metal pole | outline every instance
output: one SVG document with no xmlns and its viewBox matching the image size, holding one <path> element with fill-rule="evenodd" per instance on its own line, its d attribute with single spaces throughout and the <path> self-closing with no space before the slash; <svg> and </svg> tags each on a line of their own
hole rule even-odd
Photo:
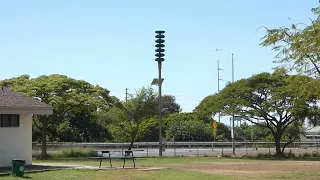
<svg viewBox="0 0 320 180">
<path fill-rule="evenodd" d="M 162 69 L 161 64 L 162 66 L 161 61 L 158 61 L 159 79 L 158 77 L 159 86 L 158 84 L 159 90 L 158 90 L 159 95 L 158 99 L 159 99 L 158 105 L 159 121 L 159 155 L 161 158 L 162 154 L 162 130 L 161 113 L 161 104 L 162 94 L 161 89 L 162 91 L 161 73 L 161 67 Z"/>
<path fill-rule="evenodd" d="M 235 135 L 234 130 L 234 113 L 232 116 L 232 148 L 233 152 L 232 150 L 233 154 L 235 154 L 235 140 L 234 133 Z"/>
<path fill-rule="evenodd" d="M 220 90 L 220 70 L 221 70 L 219 66 L 219 60 L 217 60 L 218 70 L 218 93 Z M 220 112 L 218 112 L 218 120 L 220 123 Z"/>
<path fill-rule="evenodd" d="M 317 140 L 317 156 L 319 156 L 319 140 Z"/>
<path fill-rule="evenodd" d="M 246 156 L 248 156 L 247 150 L 248 146 L 248 140 L 246 138 Z"/>
<path fill-rule="evenodd" d="M 220 82 L 219 84 L 220 80 L 220 72 L 219 74 L 220 70 L 219 65 L 219 60 L 217 60 L 218 72 L 218 93 L 220 90 Z"/>
<path fill-rule="evenodd" d="M 176 157 L 176 149 L 175 138 L 174 141 L 174 157 Z"/>
<path fill-rule="evenodd" d="M 223 145 L 223 141 L 220 143 L 222 143 L 221 148 L 222 146 L 221 156 L 223 157 L 224 156 Z"/>
<path fill-rule="evenodd" d="M 232 116 L 232 145 L 233 153 L 235 156 L 235 145 L 234 130 L 234 113 Z M 232 83 L 234 83 L 234 56 L 232 52 Z"/>
<path fill-rule="evenodd" d="M 212 152 L 214 149 L 214 143 L 213 145 L 214 141 L 213 140 L 212 145 Z M 214 138 L 214 140 L 215 140 L 215 139 Z"/>
<path fill-rule="evenodd" d="M 148 144 L 148 140 L 147 143 L 147 158 L 148 156 L 148 146 L 149 148 Z"/>
<path fill-rule="evenodd" d="M 252 121 L 251 123 L 251 128 L 250 126 L 251 132 L 251 142 L 253 142 L 253 137 L 254 139 L 253 134 L 253 129 L 254 127 Z"/>
<path fill-rule="evenodd" d="M 198 140 L 197 142 L 197 152 L 199 158 L 199 149 Z"/>
<path fill-rule="evenodd" d="M 232 52 L 232 82 L 234 82 L 234 56 Z"/>
</svg>

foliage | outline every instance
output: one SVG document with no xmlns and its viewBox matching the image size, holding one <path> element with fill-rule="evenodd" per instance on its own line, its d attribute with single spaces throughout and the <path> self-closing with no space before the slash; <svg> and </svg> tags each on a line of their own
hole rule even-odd
<svg viewBox="0 0 320 180">
<path fill-rule="evenodd" d="M 128 141 L 132 143 L 135 141 L 158 141 L 159 139 L 158 109 L 158 100 L 157 95 L 152 88 L 146 88 L 144 87 L 138 91 L 137 91 L 135 95 L 130 95 L 128 100 L 122 103 L 121 107 L 117 107 L 113 108 L 107 113 L 98 118 L 101 119 L 108 119 L 112 122 L 107 124 L 106 125 L 113 135 L 115 141 L 120 142 Z M 163 134 L 165 130 L 168 123 L 166 123 L 166 118 L 171 116 L 171 114 L 178 114 L 181 110 L 180 105 L 175 102 L 175 97 L 171 95 L 164 95 L 162 98 L 162 112 Z"/>
<path fill-rule="evenodd" d="M 67 119 L 58 125 L 57 130 L 59 141 L 64 142 L 104 142 L 107 140 L 112 138 L 111 134 L 108 130 L 108 129 L 98 122 L 97 121 L 97 113 L 87 112 L 84 111 L 73 114 L 74 117 Z"/>
<path fill-rule="evenodd" d="M 151 142 L 155 142 L 159 141 L 159 125 L 158 116 L 155 116 L 144 120 L 141 122 L 139 130 L 137 134 L 137 141 Z M 167 130 L 166 129 L 166 124 L 164 124 L 164 120 L 162 118 L 162 123 L 163 131 Z"/>
<path fill-rule="evenodd" d="M 313 20 L 311 18 L 311 24 L 307 25 L 303 23 L 294 24 L 290 27 L 282 27 L 274 29 L 270 29 L 266 28 L 266 35 L 262 38 L 263 42 L 262 41 L 261 45 L 267 47 L 271 46 L 274 51 L 278 52 L 276 57 L 277 61 L 275 62 L 281 63 L 287 65 L 290 70 L 294 69 L 301 73 L 305 73 L 309 75 L 316 73 L 319 75 L 320 71 L 320 58 L 319 54 L 320 50 L 320 24 L 319 7 L 317 8 L 313 8 L 312 10 L 317 17 L 317 18 Z"/>
<path fill-rule="evenodd" d="M 216 141 L 231 141 L 231 132 L 229 128 L 224 124 L 219 122 L 217 122 L 217 132 Z"/>
<path fill-rule="evenodd" d="M 48 158 L 51 159 L 55 159 L 72 158 L 84 158 L 93 157 L 97 157 L 99 156 L 96 151 L 91 150 L 93 149 L 87 148 L 63 148 L 61 151 L 53 153 L 48 154 Z M 33 158 L 36 159 L 42 159 L 41 154 L 37 153 L 33 153 Z"/>
<path fill-rule="evenodd" d="M 210 114 L 220 112 L 226 115 L 230 115 L 234 114 L 255 124 L 261 126 L 268 128 L 274 139 L 276 147 L 276 152 L 279 157 L 282 154 L 286 146 L 299 136 L 302 125 L 306 118 L 310 116 L 319 116 L 319 111 L 315 111 L 319 93 L 319 82 L 307 76 L 295 75 L 288 75 L 283 69 L 279 69 L 272 73 L 263 73 L 255 75 L 247 79 L 242 79 L 234 83 L 228 85 L 221 91 L 217 94 L 206 98 L 197 108 L 198 113 L 203 107 L 205 112 Z M 286 134 L 284 133 L 292 134 L 292 136 L 285 145 L 281 149 L 280 140 Z M 266 123 L 257 123 L 257 120 L 261 121 Z"/>
<path fill-rule="evenodd" d="M 55 74 L 47 76 L 43 75 L 36 78 L 31 78 L 27 75 L 23 75 L 19 77 L 4 80 L 0 82 L 0 85 L 9 87 L 13 90 L 21 93 L 25 95 L 33 97 L 53 106 L 53 114 L 49 116 L 34 116 L 33 123 L 33 140 L 42 140 L 42 152 L 44 157 L 47 155 L 46 150 L 46 143 L 47 139 L 51 141 L 102 141 L 110 138 L 110 136 L 106 129 L 98 123 L 95 119 L 97 111 L 107 111 L 113 106 L 117 105 L 118 101 L 115 97 L 111 97 L 108 90 L 99 86 L 95 86 L 83 80 L 78 80 L 62 75 Z"/>
<path fill-rule="evenodd" d="M 127 102 L 123 102 L 121 107 L 115 107 L 111 109 L 107 116 L 107 119 L 111 120 L 112 124 L 113 125 L 109 126 L 115 128 L 116 126 L 120 128 L 123 132 L 118 133 L 117 136 L 125 137 L 123 139 L 129 138 L 130 142 L 129 150 L 131 149 L 133 144 L 136 140 L 140 125 L 145 119 L 153 117 L 156 113 L 157 105 L 156 99 L 156 95 L 152 88 L 141 88 L 135 95 L 131 95 Z"/>
<path fill-rule="evenodd" d="M 212 128 L 212 121 L 209 123 L 200 118 L 202 117 L 197 113 L 182 113 L 176 114 L 178 113 L 174 114 L 171 114 L 169 117 L 165 118 L 164 123 L 167 128 L 166 129 L 166 135 L 167 139 L 171 139 L 177 141 L 212 141 L 213 139 Z M 230 130 L 222 123 L 218 123 L 217 136 L 216 140 L 219 141 L 229 140 L 231 139 L 230 134 Z"/>
<path fill-rule="evenodd" d="M 171 139 L 177 141 L 208 141 L 212 139 L 212 131 L 210 125 L 211 124 L 204 124 L 203 122 L 196 120 L 189 120 L 185 121 L 181 120 L 177 120 L 170 124 L 170 125 L 167 131 L 167 139 Z"/>
<path fill-rule="evenodd" d="M 174 96 L 170 95 L 164 95 L 161 100 L 162 114 L 164 116 L 175 113 L 177 113 L 181 112 L 182 109 L 181 109 L 179 104 L 176 103 L 176 100 Z"/>
<path fill-rule="evenodd" d="M 273 141 L 272 133 L 268 129 L 263 126 L 255 125 L 256 124 L 250 125 L 246 124 L 248 123 L 243 123 L 245 124 L 241 124 L 239 127 L 235 127 L 235 139 L 238 140 L 243 140 L 252 141 L 250 140 L 257 141 L 264 141 L 269 142 Z"/>
<path fill-rule="evenodd" d="M 61 152 L 54 154 L 53 158 L 82 158 L 93 157 L 98 156 L 96 152 L 91 149 L 81 148 L 65 148 L 61 150 Z"/>
</svg>

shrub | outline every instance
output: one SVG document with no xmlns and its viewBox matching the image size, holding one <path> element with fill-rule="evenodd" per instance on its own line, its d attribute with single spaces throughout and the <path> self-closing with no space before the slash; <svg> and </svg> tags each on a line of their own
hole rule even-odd
<svg viewBox="0 0 320 180">
<path fill-rule="evenodd" d="M 274 154 L 264 153 L 259 153 L 255 156 L 258 158 L 269 158 L 274 157 Z"/>
<path fill-rule="evenodd" d="M 98 156 L 97 152 L 93 151 L 92 149 L 84 148 L 65 148 L 60 151 L 61 152 L 52 153 L 48 154 L 48 158 L 50 159 L 67 158 L 83 158 L 92 157 L 96 157 Z M 41 159 L 41 153 L 34 153 L 33 156 L 36 159 Z"/>
<path fill-rule="evenodd" d="M 312 156 L 315 157 L 319 157 L 320 153 L 319 155 L 319 152 L 315 151 L 313 153 L 312 151 Z"/>
<path fill-rule="evenodd" d="M 98 156 L 96 152 L 91 149 L 83 148 L 64 148 L 66 149 L 61 149 L 63 150 L 59 153 L 54 154 L 55 157 L 62 158 L 76 158 L 87 157 L 91 157 Z"/>
<path fill-rule="evenodd" d="M 283 157 L 288 157 L 288 158 L 292 157 L 296 157 L 297 156 L 293 153 L 291 149 L 290 150 L 288 153 L 283 153 Z"/>
<path fill-rule="evenodd" d="M 304 154 L 303 152 L 303 157 L 311 157 L 312 155 L 310 153 L 306 152 Z"/>
<path fill-rule="evenodd" d="M 283 157 L 289 158 L 292 157 L 296 157 L 296 155 L 292 152 L 291 151 L 287 153 L 283 153 Z"/>
<path fill-rule="evenodd" d="M 229 154 L 223 154 L 222 158 L 223 157 L 228 157 L 228 158 L 232 156 Z"/>
</svg>

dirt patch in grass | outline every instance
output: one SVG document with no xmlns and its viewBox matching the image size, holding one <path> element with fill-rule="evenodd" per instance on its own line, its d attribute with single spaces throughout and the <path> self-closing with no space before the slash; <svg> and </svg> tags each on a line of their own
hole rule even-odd
<svg viewBox="0 0 320 180">
<path fill-rule="evenodd" d="M 299 179 L 320 179 L 320 162 L 310 161 L 250 161 L 245 162 L 210 162 L 194 163 L 188 164 L 172 165 L 171 167 L 182 170 L 202 172 L 202 173 L 206 173 L 224 175 L 231 175 L 235 177 L 250 178 L 257 179 L 255 178 L 272 177 L 275 179 L 287 179 L 285 178 L 292 179 L 290 178 Z"/>
</svg>

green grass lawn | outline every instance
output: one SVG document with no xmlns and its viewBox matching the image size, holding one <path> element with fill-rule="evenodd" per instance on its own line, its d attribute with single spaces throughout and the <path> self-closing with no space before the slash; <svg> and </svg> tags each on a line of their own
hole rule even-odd
<svg viewBox="0 0 320 180">
<path fill-rule="evenodd" d="M 145 171 L 120 170 L 57 170 L 41 173 L 26 174 L 26 178 L 38 180 L 61 180 L 68 179 L 73 180 L 73 179 L 77 180 L 81 179 L 90 180 L 100 179 L 121 180 L 148 180 L 152 179 L 154 180 L 158 179 L 167 180 L 194 180 L 198 179 L 205 180 L 210 180 L 214 179 L 219 180 L 225 180 L 232 179 L 231 177 L 214 175 L 201 173 L 197 172 L 191 172 L 178 170 L 168 169 L 163 170 Z M 12 180 L 20 178 L 14 177 L 4 177 L 4 179 Z"/>
<path fill-rule="evenodd" d="M 160 157 L 162 158 L 156 157 L 149 157 L 147 158 L 137 158 L 136 161 L 136 167 L 157 167 L 165 165 L 176 164 L 196 163 L 207 162 L 217 161 L 226 162 L 249 161 L 253 161 L 251 159 L 229 158 L 204 157 Z M 63 159 L 41 160 L 36 160 L 32 162 L 37 163 L 58 163 L 75 164 L 79 164 L 91 166 L 99 166 L 99 162 L 98 160 L 78 159 L 70 158 L 67 158 Z M 118 160 L 112 160 L 112 162 L 113 166 L 118 167 L 122 167 L 122 161 Z M 107 160 L 103 160 L 102 162 L 102 166 L 108 167 L 109 165 L 109 161 Z M 130 167 L 132 166 L 132 162 L 131 160 L 127 160 L 126 162 L 126 166 Z"/>
<path fill-rule="evenodd" d="M 80 169 L 76 170 L 54 170 L 46 172 L 36 173 L 27 173 L 25 178 L 30 179 L 60 180 L 67 179 L 81 179 L 85 180 L 89 179 L 136 180 L 155 180 L 159 179 L 164 180 L 189 180 L 199 179 L 204 180 L 208 179 L 223 180 L 234 179 L 238 180 L 255 179 L 270 179 L 274 180 L 287 179 L 315 180 L 320 178 L 320 173 L 317 169 L 318 166 L 312 166 L 317 170 L 311 172 L 297 172 L 294 168 L 289 172 L 282 172 L 272 171 L 265 173 L 238 173 L 229 172 L 220 174 L 209 172 L 219 166 L 225 164 L 229 165 L 231 163 L 239 164 L 244 163 L 255 163 L 257 162 L 266 166 L 268 162 L 278 163 L 278 161 L 266 160 L 259 160 L 239 158 L 227 158 L 205 157 L 164 157 L 160 158 L 156 157 L 154 158 L 137 158 L 137 168 L 150 167 L 162 167 L 162 169 L 152 170 L 123 169 L 91 170 Z M 52 163 L 94 166 L 99 166 L 99 162 L 96 160 L 80 159 L 59 159 L 57 160 L 37 160 L 33 163 Z M 210 167 L 208 172 L 204 167 L 203 171 L 189 168 L 190 163 L 194 167 L 199 168 L 208 166 Z M 113 161 L 113 165 L 117 167 L 122 167 L 122 162 L 118 161 Z M 20 179 L 16 177 L 7 176 L 5 177 L 0 177 L 0 179 Z M 109 166 L 108 160 L 103 163 L 104 168 Z M 132 167 L 132 162 L 129 161 L 126 163 L 127 167 Z M 216 164 L 212 164 L 213 161 Z M 242 167 L 240 165 L 236 167 Z"/>
</svg>

